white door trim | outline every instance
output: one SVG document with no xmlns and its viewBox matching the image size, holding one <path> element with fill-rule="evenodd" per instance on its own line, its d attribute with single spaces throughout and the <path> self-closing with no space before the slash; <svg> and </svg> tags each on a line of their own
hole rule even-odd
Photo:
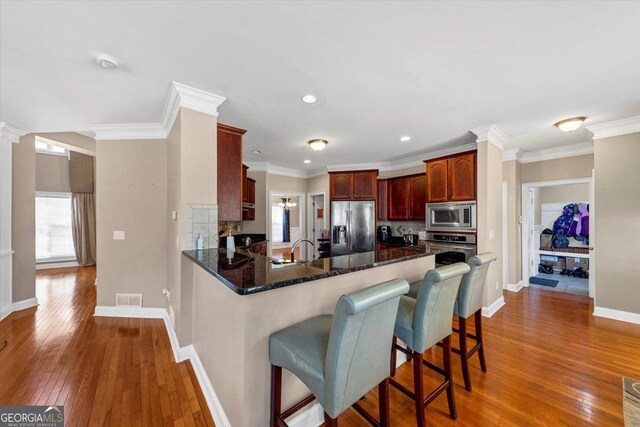
<svg viewBox="0 0 640 427">
<path fill-rule="evenodd" d="M 307 230 L 308 234 L 306 237 L 313 241 L 314 241 L 313 229 L 313 225 L 315 212 L 312 205 L 314 196 L 323 196 L 323 227 L 327 229 L 327 199 L 326 192 L 322 191 L 318 191 L 316 192 L 311 192 L 307 193 Z M 317 242 L 313 242 L 317 244 Z M 317 246 L 315 249 L 317 250 Z"/>
<path fill-rule="evenodd" d="M 503 240 L 503 289 L 508 289 L 509 263 L 509 259 L 508 242 L 509 238 L 508 233 L 508 217 L 509 219 L 508 210 L 508 182 L 504 180 L 502 187 L 502 218 Z"/>
</svg>

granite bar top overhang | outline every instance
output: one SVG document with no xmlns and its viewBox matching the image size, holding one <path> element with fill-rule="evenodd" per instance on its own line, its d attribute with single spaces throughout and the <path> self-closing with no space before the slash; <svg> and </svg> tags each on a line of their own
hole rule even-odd
<svg viewBox="0 0 640 427">
<path fill-rule="evenodd" d="M 423 257 L 431 255 L 423 244 L 405 247 L 395 248 L 384 248 L 377 246 L 375 251 L 329 257 L 291 265 L 283 265 L 273 264 L 271 258 L 246 251 L 240 250 L 228 253 L 225 248 L 216 248 L 201 250 L 189 250 L 183 251 L 183 255 L 190 259 L 218 279 L 233 291 L 240 295 L 247 295 L 266 291 L 353 272 Z"/>
</svg>

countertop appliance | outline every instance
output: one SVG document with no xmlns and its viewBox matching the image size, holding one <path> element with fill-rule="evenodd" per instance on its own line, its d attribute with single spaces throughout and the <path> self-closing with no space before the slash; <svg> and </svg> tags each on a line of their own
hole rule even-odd
<svg viewBox="0 0 640 427">
<path fill-rule="evenodd" d="M 376 210 L 374 201 L 331 201 L 331 256 L 353 253 L 374 251 L 375 246 L 375 222 Z"/>
<path fill-rule="evenodd" d="M 391 228 L 389 225 L 379 225 L 377 230 L 377 236 L 378 242 L 382 243 L 387 242 L 391 240 L 392 233 Z"/>
<path fill-rule="evenodd" d="M 427 247 L 430 252 L 435 254 L 435 262 L 436 266 L 449 265 L 458 262 L 467 262 L 470 257 L 477 254 L 476 239 L 476 234 L 429 232 L 427 234 Z"/>
<path fill-rule="evenodd" d="M 468 201 L 466 202 L 426 203 L 426 227 L 427 231 L 476 231 L 476 201 Z"/>
<path fill-rule="evenodd" d="M 405 244 L 410 245 L 417 245 L 418 243 L 418 234 L 404 234 L 403 237 Z"/>
</svg>

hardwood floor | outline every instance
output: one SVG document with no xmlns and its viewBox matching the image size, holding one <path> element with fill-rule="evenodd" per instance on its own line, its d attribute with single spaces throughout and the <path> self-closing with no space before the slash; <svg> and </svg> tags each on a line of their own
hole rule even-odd
<svg viewBox="0 0 640 427">
<path fill-rule="evenodd" d="M 593 310 L 590 298 L 530 288 L 526 288 L 517 293 L 505 292 L 506 305 L 491 318 L 483 320 L 488 370 L 486 374 L 481 373 L 477 355 L 471 358 L 470 366 L 473 391 L 469 393 L 464 390 L 459 356 L 453 355 L 455 394 L 458 417 L 456 421 L 449 419 L 446 396 L 442 395 L 426 408 L 426 425 L 491 426 L 549 426 L 566 425 L 623 426 L 621 375 L 640 379 L 640 326 L 591 316 Z M 390 395 L 392 426 L 416 426 L 415 413 L 412 401 L 392 386 Z M 368 425 L 352 408 L 338 418 L 341 427 Z M 412 371 L 409 362 L 399 367 L 396 379 L 412 390 Z M 371 391 L 361 405 L 377 416 L 377 391 Z M 435 372 L 425 368 L 426 390 L 432 390 L 442 378 Z M 426 351 L 427 358 L 441 365 L 440 349 Z M 457 338 L 451 341 L 457 348 Z"/>
<path fill-rule="evenodd" d="M 94 268 L 39 270 L 36 289 L 41 306 L 14 313 L 0 322 L 0 342 L 8 340 L 7 347 L 0 351 L 0 405 L 37 404 L 64 404 L 67 426 L 102 425 L 185 425 L 214 425 L 189 360 L 176 365 L 162 320 L 92 317 L 95 304 Z M 481 374 L 477 355 L 471 359 L 472 393 L 464 391 L 458 355 L 453 357 L 455 391 L 458 420 L 449 419 L 446 398 L 443 394 L 426 409 L 427 425 L 493 426 L 584 425 L 623 425 L 620 376 L 640 377 L 640 326 L 593 317 L 590 300 L 586 297 L 526 288 L 518 293 L 505 292 L 506 305 L 491 318 L 483 320 L 489 373 Z M 415 426 L 413 402 L 393 387 L 390 392 L 392 426 Z M 339 416 L 340 427 L 368 425 L 353 409 Z M 397 380 L 412 388 L 412 371 L 409 363 L 398 368 Z M 360 404 L 377 415 L 377 390 L 373 390 Z M 425 368 L 426 390 L 434 387 L 441 378 Z M 426 358 L 441 364 L 440 351 L 427 351 Z"/>
<path fill-rule="evenodd" d="M 41 306 L 13 313 L 0 322 L 0 343 L 7 340 L 7 346 L 0 351 L 0 405 L 40 405 L 49 404 L 64 405 L 66 426 L 104 425 L 115 426 L 141 425 L 214 426 L 213 422 L 190 362 L 175 363 L 163 320 L 153 319 L 133 319 L 93 317 L 96 302 L 95 279 L 95 267 L 42 270 L 37 273 L 37 296 Z"/>
</svg>

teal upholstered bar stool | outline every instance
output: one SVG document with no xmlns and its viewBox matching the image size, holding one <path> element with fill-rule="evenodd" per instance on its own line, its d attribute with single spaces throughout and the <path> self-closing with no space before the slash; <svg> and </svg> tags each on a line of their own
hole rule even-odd
<svg viewBox="0 0 640 427">
<path fill-rule="evenodd" d="M 415 401 L 417 426 L 425 427 L 424 408 L 446 389 L 450 415 L 454 420 L 457 416 L 455 405 L 450 358 L 451 348 L 450 337 L 452 333 L 452 313 L 463 275 L 471 270 L 466 263 L 457 263 L 427 271 L 422 282 L 414 287 L 416 298 L 401 296 L 395 326 L 391 363 L 392 377 L 395 373 L 395 348 L 411 356 L 414 376 L 414 392 L 392 379 L 390 383 Z M 444 381 L 425 398 L 423 383 L 423 364 L 443 375 Z M 423 353 L 438 343 L 442 340 L 443 356 L 443 368 L 424 360 Z M 397 337 L 407 345 L 407 349 L 400 347 L 397 343 Z"/>
<path fill-rule="evenodd" d="M 352 406 L 368 421 L 374 425 L 389 426 L 388 378 L 390 373 L 390 353 L 395 322 L 400 296 L 409 291 L 409 284 L 403 279 L 395 279 L 340 297 L 333 315 L 323 315 L 306 320 L 276 332 L 270 336 L 269 346 L 272 376 L 271 385 L 271 426 L 287 426 L 285 419 L 315 399 L 322 405 L 325 413 L 325 426 L 337 426 L 337 416 Z M 281 411 L 281 381 L 283 368 L 293 373 L 311 390 L 312 394 L 286 411 Z M 379 389 L 380 422 L 361 408 L 356 402 L 377 384 Z"/>
<path fill-rule="evenodd" d="M 456 331 L 459 337 L 459 349 L 452 349 L 453 352 L 460 355 L 464 382 L 466 391 L 472 391 L 469 369 L 469 359 L 474 353 L 478 353 L 482 372 L 487 372 L 482 334 L 482 312 L 483 298 L 487 273 L 491 262 L 498 258 L 494 252 L 487 252 L 471 257 L 468 262 L 471 270 L 464 275 L 455 305 L 453 314 L 458 317 L 459 327 Z M 475 316 L 475 335 L 467 332 L 467 321 L 471 316 Z M 467 337 L 475 340 L 476 344 L 469 350 L 467 343 Z"/>
</svg>

